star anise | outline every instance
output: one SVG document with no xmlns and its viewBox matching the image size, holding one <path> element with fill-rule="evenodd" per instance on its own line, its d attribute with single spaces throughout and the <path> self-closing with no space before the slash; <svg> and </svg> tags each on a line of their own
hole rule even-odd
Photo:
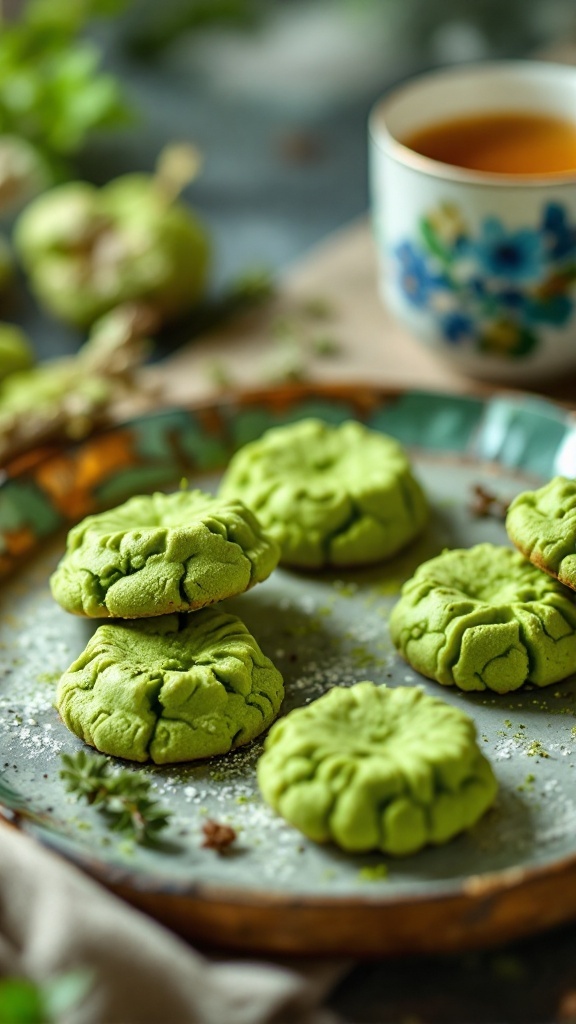
<svg viewBox="0 0 576 1024">
<path fill-rule="evenodd" d="M 202 826 L 202 830 L 204 837 L 202 847 L 215 850 L 219 853 L 223 853 L 236 839 L 237 833 L 231 826 L 219 823 L 212 819 L 207 819 Z"/>
<path fill-rule="evenodd" d="M 501 520 L 505 520 L 509 505 L 509 502 L 505 501 L 486 489 L 482 484 L 475 484 L 472 488 L 472 494 L 469 506 L 469 510 L 472 515 L 478 517 L 492 517 Z"/>
</svg>

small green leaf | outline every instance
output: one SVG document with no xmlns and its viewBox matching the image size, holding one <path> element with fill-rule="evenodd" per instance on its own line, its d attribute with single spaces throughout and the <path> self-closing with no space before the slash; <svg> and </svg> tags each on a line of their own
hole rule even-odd
<svg viewBox="0 0 576 1024">
<path fill-rule="evenodd" d="M 229 294 L 233 301 L 253 303 L 267 300 L 275 293 L 275 286 L 273 277 L 269 269 L 256 267 L 247 270 L 240 274 L 230 283 Z"/>
<path fill-rule="evenodd" d="M 232 386 L 233 382 L 233 376 L 225 362 L 221 360 L 213 360 L 205 365 L 205 373 L 208 380 L 214 387 L 221 389 L 226 389 Z"/>
<path fill-rule="evenodd" d="M 315 320 L 327 320 L 333 318 L 334 314 L 333 306 L 329 300 L 320 296 L 310 297 L 304 300 L 301 305 L 302 311 L 308 317 Z"/>
<path fill-rule="evenodd" d="M 424 216 L 420 221 L 420 230 L 422 238 L 430 253 L 434 255 L 443 263 L 449 265 L 453 260 L 452 255 L 440 239 L 437 233 L 428 219 Z"/>
<path fill-rule="evenodd" d="M 0 1024 L 48 1024 L 49 1018 L 46 1013 L 46 1009 L 42 993 L 39 987 L 29 980 L 24 978 L 5 978 L 0 981 Z"/>
<path fill-rule="evenodd" d="M 329 358 L 338 355 L 341 351 L 342 347 L 340 342 L 334 337 L 327 335 L 321 335 L 312 339 L 310 344 L 312 350 L 315 355 L 321 358 Z"/>
</svg>

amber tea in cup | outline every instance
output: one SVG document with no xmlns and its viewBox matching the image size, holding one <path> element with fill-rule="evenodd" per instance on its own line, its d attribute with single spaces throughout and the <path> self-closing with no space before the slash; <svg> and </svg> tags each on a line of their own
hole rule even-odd
<svg viewBox="0 0 576 1024">
<path fill-rule="evenodd" d="M 401 139 L 404 145 L 419 154 L 446 164 L 478 171 L 519 175 L 555 174 L 576 171 L 576 122 L 546 114 L 515 112 L 492 112 L 440 121 L 424 127 Z"/>
<path fill-rule="evenodd" d="M 517 386 L 576 369 L 576 67 L 521 60 L 488 62 L 438 69 L 405 82 L 377 104 L 370 118 L 370 159 L 374 230 L 379 259 L 380 288 L 386 305 L 424 344 L 468 374 Z"/>
</svg>

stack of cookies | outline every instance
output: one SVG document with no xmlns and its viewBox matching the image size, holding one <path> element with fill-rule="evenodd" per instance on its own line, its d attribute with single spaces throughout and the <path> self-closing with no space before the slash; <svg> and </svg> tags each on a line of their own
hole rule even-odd
<svg viewBox="0 0 576 1024">
<path fill-rule="evenodd" d="M 56 704 L 66 725 L 86 742 L 105 753 L 141 762 L 151 759 L 157 764 L 192 760 L 226 752 L 257 737 L 276 718 L 284 695 L 282 677 L 238 618 L 208 605 L 242 592 L 269 576 L 281 555 L 277 543 L 263 531 L 256 517 L 240 501 L 215 498 L 198 490 L 135 497 L 111 511 L 89 516 L 70 531 L 65 555 L 51 578 L 52 594 L 65 610 L 78 615 L 117 620 L 99 626 L 83 653 L 60 679 Z"/>
</svg>

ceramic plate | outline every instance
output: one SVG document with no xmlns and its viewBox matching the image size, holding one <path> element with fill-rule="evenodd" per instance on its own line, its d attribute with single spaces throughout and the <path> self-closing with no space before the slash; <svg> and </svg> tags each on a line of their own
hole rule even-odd
<svg viewBox="0 0 576 1024">
<path fill-rule="evenodd" d="M 387 620 L 402 583 L 421 561 L 447 547 L 469 546 L 480 541 L 508 543 L 501 520 L 474 516 L 470 508 L 473 489 L 479 483 L 504 501 L 559 472 L 576 472 L 576 431 L 569 413 L 543 400 L 512 397 L 481 399 L 424 393 L 392 393 L 356 388 L 292 389 L 245 396 L 192 410 L 170 410 L 150 415 L 11 473 L 0 488 L 1 569 L 7 574 L 1 599 L 0 796 L 7 817 L 187 935 L 219 944 L 276 951 L 362 953 L 459 947 L 521 935 L 576 914 L 576 679 L 543 690 L 527 689 L 512 695 L 461 694 L 421 678 L 397 656 L 389 638 Z M 433 518 L 425 535 L 396 560 L 366 570 L 315 575 L 277 570 L 266 583 L 225 605 L 242 618 L 285 677 L 285 711 L 315 699 L 331 687 L 367 679 L 393 686 L 420 684 L 473 715 L 483 751 L 490 758 L 501 785 L 496 805 L 471 832 L 446 845 L 401 860 L 375 855 L 353 856 L 311 843 L 273 813 L 260 799 L 254 779 L 261 742 L 226 756 L 189 766 L 133 767 L 151 781 L 154 796 L 173 813 L 164 843 L 152 849 L 138 846 L 109 831 L 97 810 L 75 801 L 60 781 L 61 753 L 78 751 L 83 745 L 64 728 L 53 706 L 57 678 L 82 650 L 97 624 L 68 615 L 51 600 L 47 579 L 63 549 L 67 523 L 139 491 L 175 487 L 184 475 L 195 485 L 213 488 L 232 451 L 270 426 L 314 414 L 335 424 L 353 416 L 404 441 L 432 504 Z M 207 817 L 233 825 L 239 837 L 227 856 L 202 847 L 202 826 Z"/>
</svg>

